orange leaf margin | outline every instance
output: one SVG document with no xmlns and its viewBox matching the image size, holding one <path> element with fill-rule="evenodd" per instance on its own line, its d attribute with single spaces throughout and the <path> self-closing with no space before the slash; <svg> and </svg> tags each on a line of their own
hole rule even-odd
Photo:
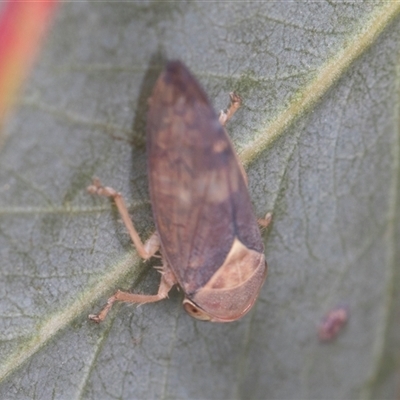
<svg viewBox="0 0 400 400">
<path fill-rule="evenodd" d="M 16 100 L 18 92 L 31 67 L 43 39 L 51 21 L 58 1 L 56 0 L 23 1 L 17 0 L 7 0 L 0 9 L 0 119 L 0 130 L 3 125 L 10 111 Z"/>
</svg>

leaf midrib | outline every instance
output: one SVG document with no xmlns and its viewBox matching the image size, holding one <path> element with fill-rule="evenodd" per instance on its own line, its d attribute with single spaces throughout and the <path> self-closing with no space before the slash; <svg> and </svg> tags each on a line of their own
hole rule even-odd
<svg viewBox="0 0 400 400">
<path fill-rule="evenodd" d="M 310 110 L 313 105 L 341 78 L 348 69 L 352 63 L 368 50 L 382 32 L 397 15 L 400 11 L 400 2 L 390 3 L 371 16 L 366 23 L 362 20 L 358 29 L 355 30 L 361 32 L 354 36 L 351 40 L 347 39 L 348 45 L 338 52 L 336 56 L 331 58 L 321 67 L 319 72 L 311 83 L 304 88 L 297 96 L 295 96 L 286 109 L 281 112 L 269 123 L 267 128 L 256 135 L 256 138 L 240 152 L 239 156 L 245 166 L 249 166 L 259 155 L 284 133 L 285 130 L 300 116 Z"/>
</svg>

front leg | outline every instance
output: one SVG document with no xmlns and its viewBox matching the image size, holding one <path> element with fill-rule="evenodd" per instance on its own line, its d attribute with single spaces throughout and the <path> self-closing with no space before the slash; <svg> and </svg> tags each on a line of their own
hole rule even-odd
<svg viewBox="0 0 400 400">
<path fill-rule="evenodd" d="M 166 263 L 159 269 L 162 276 L 157 295 L 147 295 L 135 294 L 118 290 L 114 295 L 109 298 L 106 304 L 99 314 L 93 314 L 89 315 L 89 319 L 97 323 L 102 322 L 106 317 L 112 306 L 116 301 L 120 301 L 129 303 L 133 303 L 142 304 L 160 301 L 168 297 L 168 294 L 171 289 L 177 282 L 176 278 L 172 271 Z"/>
</svg>

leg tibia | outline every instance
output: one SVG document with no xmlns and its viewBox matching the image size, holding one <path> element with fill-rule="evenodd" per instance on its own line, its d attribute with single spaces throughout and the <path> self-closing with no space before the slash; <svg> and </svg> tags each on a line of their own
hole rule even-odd
<svg viewBox="0 0 400 400">
<path fill-rule="evenodd" d="M 113 304 L 117 301 L 132 303 L 142 304 L 160 301 L 168 297 L 168 294 L 171 289 L 177 282 L 175 277 L 173 273 L 166 264 L 161 269 L 161 275 L 162 275 L 157 295 L 149 295 L 135 294 L 118 290 L 114 295 L 109 298 L 104 308 L 96 315 L 92 314 L 88 318 L 95 322 L 100 323 L 105 319 Z"/>
<path fill-rule="evenodd" d="M 87 189 L 89 193 L 111 198 L 114 200 L 122 219 L 137 250 L 141 258 L 148 259 L 156 253 L 159 248 L 159 240 L 157 234 L 153 234 L 144 246 L 137 232 L 129 215 L 126 205 L 122 196 L 120 193 L 109 187 L 103 186 L 98 178 L 94 178 L 92 184 Z"/>
</svg>

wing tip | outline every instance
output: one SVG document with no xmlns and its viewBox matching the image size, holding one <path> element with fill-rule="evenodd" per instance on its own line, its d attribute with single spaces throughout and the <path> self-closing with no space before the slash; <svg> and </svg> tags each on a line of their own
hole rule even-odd
<svg viewBox="0 0 400 400">
<path fill-rule="evenodd" d="M 167 62 L 166 66 L 163 73 L 163 80 L 166 85 L 171 85 L 176 95 L 183 95 L 189 100 L 199 100 L 208 103 L 208 99 L 205 93 L 196 79 L 182 61 L 178 60 L 172 60 Z"/>
</svg>

